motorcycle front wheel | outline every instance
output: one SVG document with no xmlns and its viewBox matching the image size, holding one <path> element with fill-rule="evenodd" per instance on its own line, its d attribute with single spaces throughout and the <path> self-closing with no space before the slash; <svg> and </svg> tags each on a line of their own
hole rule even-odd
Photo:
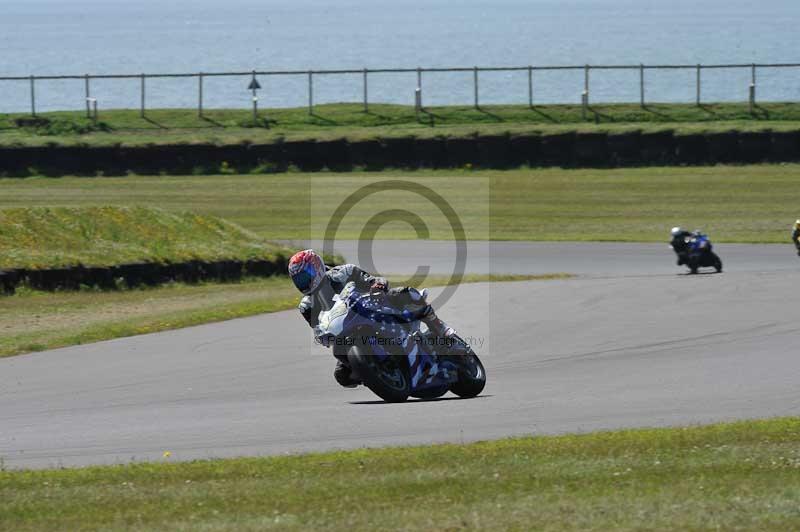
<svg viewBox="0 0 800 532">
<path fill-rule="evenodd" d="M 458 381 L 451 386 L 451 391 L 455 394 L 463 398 L 470 398 L 478 396 L 484 389 L 486 382 L 486 373 L 483 365 L 478 356 L 471 351 L 469 353 L 455 357 L 459 359 L 458 364 Z"/>
<path fill-rule="evenodd" d="M 374 393 L 386 402 L 397 403 L 406 401 L 410 394 L 410 379 L 407 364 L 407 358 L 402 355 L 395 355 L 380 359 L 370 351 L 368 346 L 353 346 L 348 354 L 348 361 L 366 386 Z"/>
<path fill-rule="evenodd" d="M 719 256 L 712 252 L 712 256 L 714 264 L 714 267 L 717 273 L 721 273 L 723 268 L 721 258 L 720 260 Z"/>
</svg>

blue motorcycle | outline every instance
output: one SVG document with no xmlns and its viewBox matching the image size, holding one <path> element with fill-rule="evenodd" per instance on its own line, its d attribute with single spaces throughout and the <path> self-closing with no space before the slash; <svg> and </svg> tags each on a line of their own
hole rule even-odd
<svg viewBox="0 0 800 532">
<path fill-rule="evenodd" d="M 713 251 L 713 246 L 707 235 L 697 232 L 687 243 L 687 259 L 686 263 L 692 274 L 697 274 L 699 267 L 714 267 L 717 273 L 722 273 L 722 262 L 718 255 Z"/>
<path fill-rule="evenodd" d="M 387 402 L 404 402 L 410 397 L 429 399 L 441 397 L 449 391 L 463 398 L 475 397 L 483 391 L 486 381 L 486 373 L 481 361 L 466 342 L 457 336 L 442 338 L 421 330 L 420 322 L 406 310 L 393 307 L 388 294 L 382 291 L 375 291 L 365 294 L 358 292 L 354 283 L 350 281 L 335 299 L 331 309 L 320 313 L 319 324 L 314 331 L 318 343 L 332 347 L 339 353 L 345 353 L 354 374 L 373 392 Z"/>
</svg>

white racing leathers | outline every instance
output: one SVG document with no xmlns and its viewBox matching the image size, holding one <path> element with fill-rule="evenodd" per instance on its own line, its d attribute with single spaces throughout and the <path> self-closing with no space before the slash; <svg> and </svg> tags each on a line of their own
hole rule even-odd
<svg viewBox="0 0 800 532">
<path fill-rule="evenodd" d="M 388 282 L 383 278 L 374 276 L 352 264 L 346 264 L 328 269 L 322 282 L 316 291 L 303 297 L 298 308 L 312 329 L 318 325 L 320 312 L 332 309 L 334 295 L 339 294 L 348 282 L 354 282 L 357 291 L 364 293 L 369 292 L 375 282 L 379 282 L 388 288 Z M 410 287 L 387 290 L 396 307 L 406 309 L 416 318 L 424 322 L 432 332 L 443 337 L 448 326 L 438 319 L 432 307 L 427 303 L 424 293 Z M 346 354 L 334 351 L 334 355 L 346 363 Z"/>
</svg>

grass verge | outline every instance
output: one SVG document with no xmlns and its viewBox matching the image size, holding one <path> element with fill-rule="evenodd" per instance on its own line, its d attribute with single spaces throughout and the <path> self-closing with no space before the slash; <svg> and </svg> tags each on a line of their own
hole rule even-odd
<svg viewBox="0 0 800 532">
<path fill-rule="evenodd" d="M 172 212 L 188 211 L 225 218 L 268 239 L 308 240 L 311 236 L 311 199 L 333 207 L 339 205 L 352 190 L 369 183 L 389 179 L 407 179 L 426 184 L 445 197 L 462 219 L 468 239 L 578 241 L 664 241 L 672 225 L 704 228 L 716 242 L 788 242 L 790 224 L 800 215 L 799 164 L 613 169 L 540 169 L 497 171 L 444 170 L 411 172 L 288 174 L 261 176 L 236 175 L 103 178 L 58 178 L 0 179 L 0 208 L 115 205 L 124 206 L 156 206 Z M 436 207 L 413 197 L 379 196 L 386 201 L 362 202 L 343 222 L 337 237 L 358 239 L 374 210 L 385 204 L 411 206 L 429 226 L 432 239 L 452 239 L 449 223 L 439 215 Z M 418 238 L 412 227 L 399 223 L 382 226 L 375 238 Z M 315 219 L 314 227 L 325 228 L 324 220 Z"/>
<path fill-rule="evenodd" d="M 204 216 L 183 212 L 167 212 L 157 207 L 111 207 L 12 208 L 0 210 L 0 269 L 26 268 L 39 269 L 79 265 L 90 266 L 109 266 L 134 263 L 177 263 L 194 260 L 209 261 L 228 259 L 244 260 L 274 258 L 278 253 L 287 251 L 282 247 L 268 242 L 252 232 L 213 216 Z"/>
<path fill-rule="evenodd" d="M 642 107 L 637 104 L 593 104 L 585 119 L 580 105 L 503 105 L 430 107 L 418 117 L 412 106 L 373 104 L 367 113 L 360 104 L 329 104 L 316 106 L 313 115 L 305 108 L 263 110 L 258 122 L 254 126 L 251 110 L 207 110 L 202 118 L 190 109 L 151 109 L 143 119 L 138 110 L 115 110 L 101 111 L 98 124 L 94 124 L 80 111 L 41 113 L 37 121 L 24 114 L 0 114 L 0 146 L 92 145 L 97 146 L 118 144 L 128 146 L 154 144 L 199 143 L 228 144 L 269 142 L 280 139 L 290 140 L 344 138 L 352 140 L 413 135 L 421 137 L 443 135 L 459 137 L 482 133 L 526 133 L 537 132 L 654 130 L 673 129 L 679 133 L 722 130 L 797 129 L 800 124 L 800 103 L 760 103 L 751 114 L 747 103 L 671 104 L 653 104 Z"/>
<path fill-rule="evenodd" d="M 163 331 L 294 308 L 299 300 L 298 293 L 287 277 L 278 276 L 264 279 L 248 279 L 240 283 L 228 284 L 211 283 L 196 285 L 173 284 L 162 287 L 110 292 L 90 291 L 49 293 L 22 289 L 17 295 L 0 298 L 0 357 Z M 563 274 L 532 276 L 506 275 L 467 275 L 463 282 L 542 280 L 568 278 Z M 449 278 L 433 276 L 425 281 L 425 286 L 440 286 L 448 283 Z M 420 279 L 412 279 L 409 284 L 419 286 Z"/>
<path fill-rule="evenodd" d="M 299 456 L 117 466 L 69 470 L 0 472 L 0 529 L 22 531 L 51 530 L 266 530 L 365 530 L 388 529 L 421 530 L 793 530 L 800 527 L 800 419 L 788 418 L 686 428 L 632 430 L 552 437 L 523 438 L 473 444 L 363 450 Z"/>
</svg>

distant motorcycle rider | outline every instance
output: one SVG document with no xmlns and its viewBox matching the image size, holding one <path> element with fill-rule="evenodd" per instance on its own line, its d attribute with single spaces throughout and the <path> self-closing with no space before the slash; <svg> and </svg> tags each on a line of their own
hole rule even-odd
<svg viewBox="0 0 800 532">
<path fill-rule="evenodd" d="M 671 231 L 672 240 L 671 240 L 670 245 L 674 250 L 678 257 L 677 263 L 678 267 L 687 263 L 688 255 L 689 240 L 695 236 L 695 233 L 685 230 L 680 227 L 673 227 Z"/>
<path fill-rule="evenodd" d="M 390 289 L 388 282 L 385 278 L 374 276 L 352 264 L 348 264 L 328 268 L 319 254 L 310 249 L 296 253 L 289 261 L 288 270 L 294 284 L 304 295 L 297 307 L 312 329 L 319 324 L 319 314 L 333 307 L 333 297 L 341 292 L 347 283 L 354 282 L 359 293 L 379 290 L 387 292 L 396 306 L 408 310 L 416 318 L 426 324 L 431 333 L 441 337 L 455 337 L 455 331 L 439 319 L 431 306 L 426 301 L 424 293 L 410 287 Z M 334 355 L 337 359 L 334 377 L 339 384 L 345 387 L 354 387 L 361 383 L 353 377 L 345 354 L 334 351 Z"/>
<path fill-rule="evenodd" d="M 793 227 L 792 236 L 792 240 L 798 252 L 798 255 L 800 255 L 800 218 L 795 223 Z"/>
</svg>

